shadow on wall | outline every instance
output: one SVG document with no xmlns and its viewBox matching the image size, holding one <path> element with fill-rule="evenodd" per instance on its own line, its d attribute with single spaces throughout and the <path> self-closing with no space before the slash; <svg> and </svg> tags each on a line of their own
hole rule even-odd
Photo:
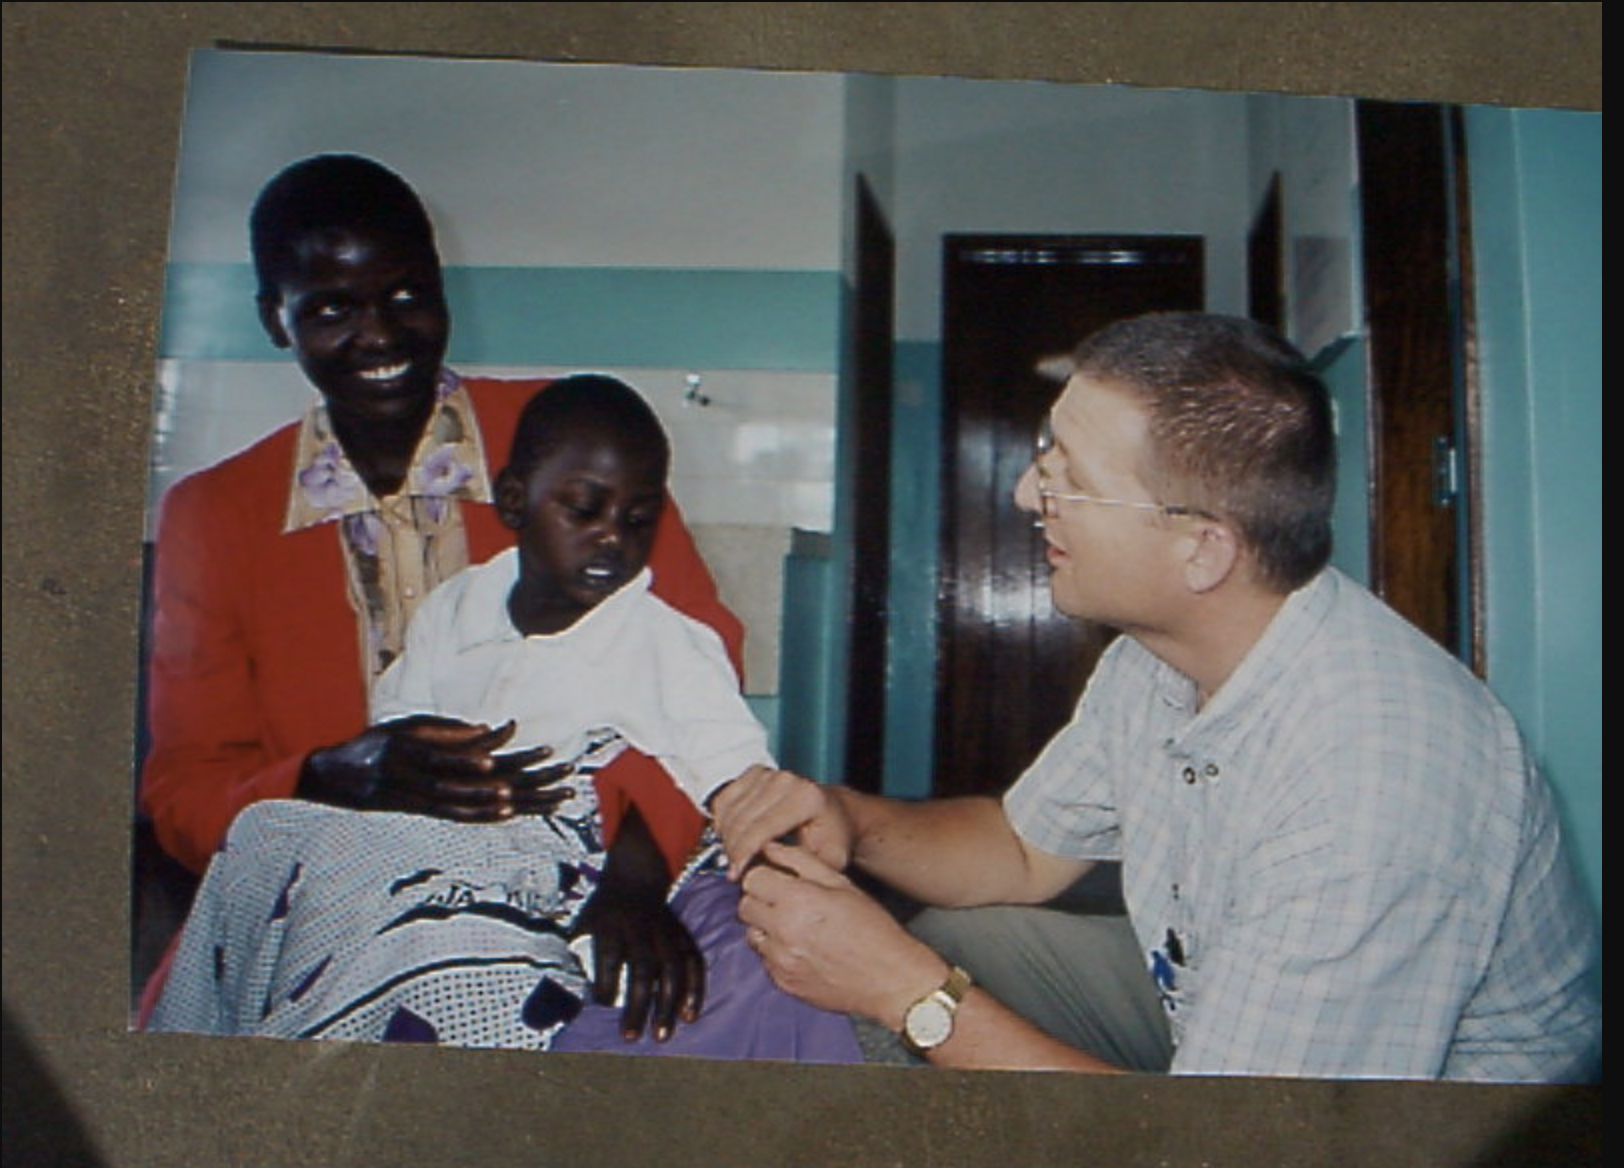
<svg viewBox="0 0 1624 1168">
<path fill-rule="evenodd" d="M 8 1168 L 53 1168 L 100 1168 L 108 1162 L 92 1144 L 66 1095 L 57 1087 L 51 1072 L 12 1015 L 9 1005 L 4 1008 L 3 1089 L 4 1165 Z"/>
<path fill-rule="evenodd" d="M 1541 1103 L 1510 1124 L 1499 1139 L 1464 1163 L 1464 1168 L 1573 1168 L 1577 1166 L 1601 1164 L 1600 1091 L 1592 1088 L 1557 1088 L 1548 1096 L 1541 1095 Z"/>
</svg>

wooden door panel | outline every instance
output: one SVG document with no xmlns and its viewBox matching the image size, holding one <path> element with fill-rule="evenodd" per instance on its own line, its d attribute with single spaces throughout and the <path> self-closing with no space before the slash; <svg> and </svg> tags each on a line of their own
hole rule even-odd
<svg viewBox="0 0 1624 1168">
<path fill-rule="evenodd" d="M 1084 336 L 1114 319 L 1157 309 L 1199 309 L 1203 303 L 1203 241 L 1192 237 L 955 237 L 945 240 L 943 351 L 944 405 L 944 489 L 935 794 L 995 793 L 1005 789 L 1067 719 L 1111 631 L 1061 616 L 1052 608 L 1041 537 L 1012 501 L 1013 487 L 1030 460 L 1035 429 L 1061 387 L 1036 369 L 1042 358 L 1069 353 Z"/>
<path fill-rule="evenodd" d="M 1470 524 L 1466 495 L 1446 489 L 1441 472 L 1450 459 L 1463 472 L 1470 438 L 1464 421 L 1470 374 L 1461 338 L 1470 328 L 1469 282 L 1462 277 L 1461 257 L 1471 254 L 1468 225 L 1457 205 L 1457 167 L 1448 112 L 1440 106 L 1360 101 L 1356 106 L 1366 327 L 1369 336 L 1372 506 L 1370 541 L 1371 585 L 1390 605 L 1449 650 L 1474 662 L 1474 617 L 1460 579 L 1476 567 L 1464 562 L 1462 528 Z"/>
</svg>

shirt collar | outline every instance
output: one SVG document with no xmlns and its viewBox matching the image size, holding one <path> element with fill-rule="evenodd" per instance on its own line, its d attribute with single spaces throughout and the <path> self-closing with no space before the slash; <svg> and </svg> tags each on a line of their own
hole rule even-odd
<svg viewBox="0 0 1624 1168">
<path fill-rule="evenodd" d="M 490 503 L 492 496 L 478 425 L 467 390 L 454 372 L 442 369 L 436 389 L 436 404 L 409 467 L 402 490 L 395 496 L 428 499 L 431 503 L 454 499 Z M 283 533 L 378 510 L 380 502 L 368 489 L 335 436 L 325 402 L 318 398 L 304 414 L 295 441 L 295 454 Z"/>
<path fill-rule="evenodd" d="M 466 648 L 485 643 L 513 641 L 556 642 L 567 638 L 578 643 L 595 645 L 605 639 L 613 639 L 640 603 L 639 598 L 653 589 L 653 572 L 646 566 L 634 577 L 591 609 L 573 624 L 558 633 L 525 635 L 519 632 L 508 614 L 508 599 L 520 571 L 519 551 L 514 546 L 497 553 L 486 563 L 470 570 L 467 590 L 459 603 L 459 619 L 464 623 L 459 642 Z"/>
<path fill-rule="evenodd" d="M 1335 604 L 1344 579 L 1336 569 L 1326 568 L 1305 585 L 1290 594 L 1242 661 L 1208 702 L 1197 713 L 1196 684 L 1170 666 L 1161 663 L 1160 695 L 1166 704 L 1194 714 L 1177 740 L 1187 749 L 1197 749 L 1196 743 L 1214 744 L 1232 725 L 1243 721 L 1273 694 L 1282 674 L 1293 667 L 1304 655 Z"/>
</svg>

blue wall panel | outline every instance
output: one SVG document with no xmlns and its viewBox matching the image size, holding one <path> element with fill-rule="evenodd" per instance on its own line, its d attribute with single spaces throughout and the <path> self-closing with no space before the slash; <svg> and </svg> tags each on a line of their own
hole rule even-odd
<svg viewBox="0 0 1624 1168">
<path fill-rule="evenodd" d="M 1602 348 L 1602 136 L 1600 115 L 1567 111 L 1473 108 L 1467 112 L 1484 411 L 1483 471 L 1487 653 L 1490 684 L 1511 708 L 1558 794 L 1583 876 L 1598 908 L 1601 903 L 1602 851 Z"/>
<path fill-rule="evenodd" d="M 446 269 L 445 282 L 454 321 L 449 361 L 466 365 L 683 367 L 832 372 L 836 365 L 842 285 L 839 273 L 818 271 L 470 267 Z M 261 330 L 253 305 L 255 282 L 248 264 L 172 264 L 168 271 L 160 356 L 182 359 L 282 360 Z"/>
</svg>

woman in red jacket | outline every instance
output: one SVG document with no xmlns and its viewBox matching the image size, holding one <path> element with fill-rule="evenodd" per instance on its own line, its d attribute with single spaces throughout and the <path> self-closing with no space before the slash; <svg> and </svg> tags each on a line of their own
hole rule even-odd
<svg viewBox="0 0 1624 1168">
<path fill-rule="evenodd" d="M 463 821 L 483 821 L 547 808 L 554 774 L 536 778 L 500 754 L 501 740 L 480 728 L 444 725 L 431 732 L 384 734 L 366 728 L 367 689 L 399 650 L 408 618 L 423 595 L 468 564 L 482 562 L 511 541 L 491 505 L 491 458 L 504 457 L 521 406 L 543 382 L 461 379 L 443 366 L 450 327 L 433 227 L 414 191 L 397 175 L 367 158 L 325 154 L 289 166 L 261 191 L 250 221 L 259 317 L 274 344 L 290 350 L 319 396 L 303 418 L 176 484 L 163 500 L 156 542 L 149 718 L 151 744 L 142 776 L 142 802 L 166 851 L 195 872 L 203 870 L 238 810 L 259 799 L 294 796 L 358 808 L 407 810 Z M 679 869 L 698 836 L 701 820 L 654 761 L 630 752 L 596 777 L 614 871 L 616 850 L 658 845 L 669 870 Z M 663 905 L 649 905 L 614 935 L 598 937 L 602 960 L 620 953 L 640 983 L 629 1001 L 658 1004 L 666 1030 L 694 993 L 683 964 L 659 961 L 660 948 L 682 927 Z M 724 607 L 675 507 L 667 505 L 651 561 L 663 600 L 717 630 L 738 667 L 743 629 Z M 617 832 L 626 810 L 635 805 L 637 830 Z M 628 1009 L 626 1031 L 642 1031 L 646 1018 Z"/>
</svg>

